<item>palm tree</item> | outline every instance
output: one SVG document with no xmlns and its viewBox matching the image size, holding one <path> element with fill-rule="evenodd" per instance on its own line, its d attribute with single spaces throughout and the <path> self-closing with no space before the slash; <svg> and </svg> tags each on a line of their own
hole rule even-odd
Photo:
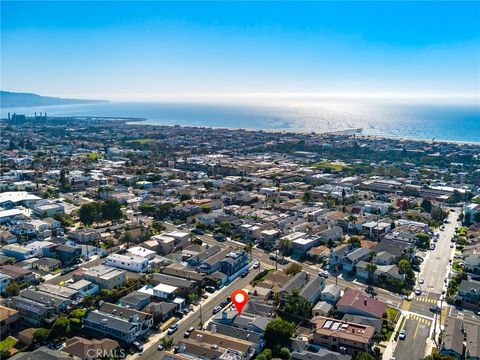
<svg viewBox="0 0 480 360">
<path fill-rule="evenodd" d="M 251 259 L 252 257 L 252 252 L 254 245 L 252 241 L 248 241 L 244 248 L 244 249 L 250 256 Z"/>
<path fill-rule="evenodd" d="M 367 264 L 365 268 L 367 270 L 368 274 L 368 281 L 371 282 L 373 281 L 373 277 L 375 272 L 377 268 L 377 266 L 371 262 Z"/>
<path fill-rule="evenodd" d="M 349 215 L 348 218 L 348 233 L 351 227 L 351 223 L 353 223 L 353 227 L 354 227 L 357 220 L 357 217 L 353 215 Z"/>
</svg>

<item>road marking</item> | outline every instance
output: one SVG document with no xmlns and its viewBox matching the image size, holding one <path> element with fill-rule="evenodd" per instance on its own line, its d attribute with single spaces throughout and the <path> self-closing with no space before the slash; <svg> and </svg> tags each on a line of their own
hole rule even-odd
<svg viewBox="0 0 480 360">
<path fill-rule="evenodd" d="M 415 339 L 417 335 L 418 330 L 420 325 L 420 322 L 417 322 L 417 324 L 413 337 Z"/>
<path fill-rule="evenodd" d="M 409 301 L 405 301 L 405 299 L 402 303 L 402 310 L 407 311 L 409 310 L 411 306 L 411 302 Z"/>
</svg>

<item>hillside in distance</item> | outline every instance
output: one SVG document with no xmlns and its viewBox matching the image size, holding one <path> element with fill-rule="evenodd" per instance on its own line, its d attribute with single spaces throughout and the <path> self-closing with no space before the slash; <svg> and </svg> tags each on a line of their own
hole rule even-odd
<svg viewBox="0 0 480 360">
<path fill-rule="evenodd" d="M 37 94 L 31 93 L 20 93 L 16 92 L 0 91 L 0 105 L 2 108 L 13 107 L 45 106 L 54 105 L 64 105 L 83 104 L 94 103 L 107 102 L 107 100 L 98 100 L 76 99 L 42 96 Z"/>
</svg>

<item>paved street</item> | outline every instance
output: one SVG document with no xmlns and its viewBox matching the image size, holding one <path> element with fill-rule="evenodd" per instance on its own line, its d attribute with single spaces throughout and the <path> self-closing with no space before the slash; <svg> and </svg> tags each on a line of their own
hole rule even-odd
<svg viewBox="0 0 480 360">
<path fill-rule="evenodd" d="M 404 328 L 406 332 L 406 336 L 405 340 L 398 340 L 398 343 L 395 349 L 394 356 L 396 360 L 419 360 L 423 358 L 425 353 L 426 341 L 429 335 L 429 332 L 431 321 L 415 315 L 411 315 L 405 322 Z"/>
<path fill-rule="evenodd" d="M 422 270 L 421 274 L 424 279 L 424 283 L 419 286 L 424 292 L 431 292 L 441 294 L 442 290 L 445 285 L 444 280 L 446 278 L 449 265 L 449 260 L 453 258 L 454 248 L 450 248 L 452 238 L 455 233 L 455 228 L 457 223 L 458 213 L 457 211 L 453 212 L 449 212 L 449 218 L 448 216 L 449 223 L 445 224 L 445 230 L 440 232 L 439 240 L 437 241 L 435 250 L 431 251 L 430 252 L 427 258 L 422 265 L 421 270 Z"/>
</svg>

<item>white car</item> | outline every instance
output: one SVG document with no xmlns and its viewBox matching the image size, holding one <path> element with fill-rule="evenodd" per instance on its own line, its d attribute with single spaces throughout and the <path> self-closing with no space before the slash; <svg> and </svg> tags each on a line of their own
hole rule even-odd
<svg viewBox="0 0 480 360">
<path fill-rule="evenodd" d="M 423 284 L 424 283 L 424 279 L 422 278 L 419 279 L 419 284 Z"/>
<path fill-rule="evenodd" d="M 422 292 L 420 288 L 416 288 L 414 293 L 416 293 L 414 294 L 418 296 L 421 295 Z"/>
<path fill-rule="evenodd" d="M 400 340 L 404 340 L 406 337 L 406 332 L 405 330 L 401 330 L 399 334 L 399 338 Z"/>
</svg>

